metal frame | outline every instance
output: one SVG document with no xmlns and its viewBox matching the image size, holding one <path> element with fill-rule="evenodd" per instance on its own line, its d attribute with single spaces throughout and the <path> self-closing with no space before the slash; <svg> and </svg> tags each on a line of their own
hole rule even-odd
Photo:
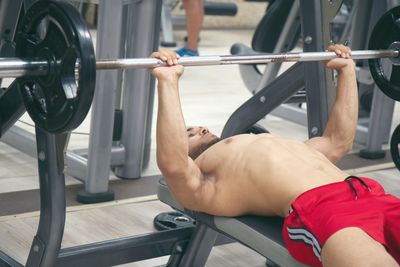
<svg viewBox="0 0 400 267">
<path fill-rule="evenodd" d="M 78 198 L 81 202 L 92 203 L 110 200 L 114 198 L 113 192 L 108 188 L 110 169 L 114 168 L 116 175 L 124 178 L 133 179 L 140 178 L 143 167 L 147 165 L 149 159 L 151 139 L 151 127 L 154 93 L 154 78 L 151 78 L 147 71 L 139 70 L 131 70 L 124 72 L 115 70 L 97 71 L 97 82 L 92 110 L 92 117 L 88 151 L 68 151 L 66 155 L 67 169 L 67 174 L 84 182 L 86 190 L 79 193 Z M 145 57 L 157 49 L 160 24 L 161 0 L 148 1 L 140 0 L 120 0 L 114 1 L 98 0 L 99 10 L 97 45 L 97 56 L 102 58 L 139 57 Z M 35 157 L 35 140 L 34 135 L 14 125 L 10 131 L 3 136 L 1 140 L 11 146 L 30 155 Z M 1 103 L 17 103 L 11 107 L 19 111 L 2 113 L 2 135 L 23 114 L 24 110 L 21 98 L 12 98 L 11 91 L 15 95 L 19 89 L 9 90 L 10 97 L 6 96 L 0 98 Z M 113 141 L 114 118 L 116 110 L 121 110 L 122 106 L 122 125 L 116 125 L 122 132 L 121 138 Z M 33 0 L 25 0 L 24 4 L 31 5 Z M 18 12 L 13 16 L 6 16 L 18 19 Z M 120 90 L 124 85 L 123 94 Z M 130 23 L 121 23 L 126 20 Z M 11 98 L 14 102 L 8 102 Z M 81 2 L 86 0 L 76 0 Z M 127 9 L 123 7 L 129 5 Z"/>
<path fill-rule="evenodd" d="M 69 138 L 68 134 L 56 135 L 47 133 L 36 127 L 36 136 L 40 186 L 40 218 L 37 233 L 33 240 L 28 258 L 25 266 L 106 266 L 110 266 L 168 255 L 178 256 L 183 251 L 193 232 L 193 228 L 189 228 L 167 231 L 111 240 L 62 249 L 61 244 L 64 229 L 66 209 L 65 197 L 64 156 Z M 0 251 L 0 266 L 17 267 L 23 266 L 5 253 Z"/>
<path fill-rule="evenodd" d="M 361 118 L 357 127 L 356 142 L 366 146 L 359 155 L 369 158 L 379 158 L 385 155 L 382 145 L 388 142 L 393 111 L 394 101 L 386 97 L 375 86 L 372 109 L 368 118 Z M 353 8 L 342 34 L 341 41 L 350 40 L 353 49 L 366 49 L 368 32 L 372 29 L 380 15 L 387 9 L 396 5 L 399 1 L 395 0 L 381 1 L 366 1 L 354 0 L 353 5 L 357 8 Z M 239 67 L 244 81 L 250 91 L 255 92 L 267 86 L 269 81 L 275 77 L 271 74 L 276 74 L 275 65 L 270 63 L 266 67 L 262 76 L 253 65 L 243 65 Z M 318 129 L 309 124 L 307 114 L 305 110 L 289 104 L 283 104 L 271 112 L 271 114 L 302 125 L 308 125 L 309 131 L 311 133 Z M 360 93 L 374 86 L 367 64 L 364 64 L 362 68 L 357 68 Z M 291 12 L 283 29 L 295 29 L 297 24 L 295 17 L 297 16 L 295 4 L 293 6 Z M 278 46 L 291 36 L 285 37 L 285 30 L 282 36 L 283 40 L 279 39 L 277 45 L 277 49 L 282 48 Z M 307 91 L 307 96 L 313 103 L 319 96 L 311 95 Z M 324 5 L 330 6 L 331 2 L 336 5 L 338 1 L 322 1 Z M 250 48 L 246 48 L 242 46 L 240 50 L 248 52 Z M 314 76 L 315 72 L 309 72 L 309 76 Z M 319 116 L 317 111 L 315 117 Z M 311 37 L 307 40 L 313 40 Z M 304 37 L 302 41 L 306 41 Z"/>
<path fill-rule="evenodd" d="M 38 159 L 40 186 L 40 218 L 37 233 L 33 240 L 27 261 L 25 266 L 107 266 L 120 264 L 168 255 L 173 255 L 177 260 L 184 249 L 194 229 L 189 228 L 148 234 L 106 241 L 64 249 L 60 249 L 64 228 L 66 207 L 65 196 L 64 159 L 67 163 L 67 171 L 75 177 L 83 177 L 89 167 L 87 159 L 80 154 L 66 151 L 67 143 L 69 138 L 68 134 L 56 135 L 46 133 L 36 127 L 36 135 L 16 127 L 9 128 L 22 114 L 24 110 L 17 84 L 13 83 L 0 98 L 1 108 L 9 107 L 8 111 L 1 113 L 2 124 L 1 133 L 6 133 L 1 140 L 13 145 L 22 151 Z M 107 159 L 113 164 L 123 164 L 125 160 L 125 151 L 119 148 L 113 149 L 109 149 L 115 152 L 107 151 L 103 154 L 111 155 L 111 159 Z M 0 266 L 6 266 L 19 267 L 23 266 L 5 253 L 0 251 Z M 149 4 L 156 4 L 160 1 L 142 1 L 148 12 Z M 108 167 L 104 182 L 108 187 Z M 103 73 L 103 79 L 108 80 L 107 73 Z M 103 91 L 115 93 L 107 88 Z M 109 128 L 113 129 L 111 121 Z M 111 136 L 107 141 L 112 142 Z M 104 133 L 102 127 L 99 132 Z M 110 113 L 114 113 L 112 107 Z M 19 17 L 15 13 L 15 18 Z M 148 107 L 143 107 L 147 111 Z"/>
<path fill-rule="evenodd" d="M 20 12 L 23 5 L 23 0 L 2 0 L 0 3 L 0 57 L 9 56 L 13 56 L 15 52 L 15 48 L 13 42 Z M 17 85 L 14 84 L 8 88 L 14 90 L 7 90 L 5 93 L 1 94 L 0 103 L 0 137 L 5 130 L 12 126 L 17 119 L 22 115 L 25 109 L 20 96 L 19 90 L 13 88 Z M 2 81 L 0 77 L 0 86 Z"/>
<path fill-rule="evenodd" d="M 176 43 L 174 39 L 173 32 L 173 24 L 172 19 L 173 21 L 172 15 L 171 0 L 163 0 L 163 4 L 161 16 L 162 33 L 161 31 L 162 37 L 162 45 L 168 47 L 172 47 L 176 46 Z"/>
<path fill-rule="evenodd" d="M 150 129 L 149 124 L 151 125 L 154 96 L 155 85 L 155 80 L 147 70 L 139 69 L 141 70 L 126 70 L 124 80 L 122 108 L 124 112 L 120 145 L 125 146 L 125 163 L 115 168 L 114 173 L 119 177 L 135 179 L 141 177 L 141 173 L 143 166 L 147 164 L 144 157 L 145 151 L 149 151 L 150 147 Z M 144 7 L 140 9 L 130 6 L 128 9 L 128 17 L 133 16 L 135 19 L 131 21 L 127 28 L 132 30 L 131 34 L 127 34 L 127 46 L 126 57 L 146 57 L 158 48 L 159 42 L 160 17 L 161 9 L 161 1 L 157 0 L 157 7 L 146 2 L 155 2 L 153 1 L 144 1 L 140 4 Z"/>
<path fill-rule="evenodd" d="M 274 49 L 273 53 L 278 53 L 286 50 L 285 48 L 289 47 L 288 41 L 291 41 L 296 34 L 297 29 L 298 30 L 297 26 L 298 20 L 300 5 L 299 1 L 295 0 L 288 15 L 287 19 L 277 42 Z M 270 64 L 266 66 L 262 76 L 259 83 L 256 88 L 256 92 L 257 92 L 270 83 L 278 74 L 281 64 Z"/>
<path fill-rule="evenodd" d="M 22 116 L 25 111 L 25 107 L 22 98 L 19 88 L 16 82 L 13 82 L 8 88 L 0 97 L 0 138 L 7 130 L 14 125 L 17 120 Z"/>
<path fill-rule="evenodd" d="M 18 14 L 20 13 L 22 6 L 22 0 L 16 0 L 12 1 L 8 0 L 2 0 L 0 3 L 0 56 L 7 55 L 13 55 L 14 49 L 12 42 L 14 38 L 15 34 L 16 27 L 18 20 Z M 14 14 L 17 16 L 10 16 L 10 14 Z"/>
<path fill-rule="evenodd" d="M 226 124 L 222 133 L 222 137 L 225 137 L 244 132 L 252 125 L 283 103 L 293 95 L 300 89 L 305 87 L 307 94 L 307 102 L 309 105 L 307 114 L 310 137 L 318 135 L 321 135 L 328 117 L 328 103 L 334 100 L 329 96 L 328 102 L 327 88 L 326 83 L 333 87 L 332 75 L 326 75 L 324 67 L 321 62 L 314 62 L 300 63 L 298 62 L 288 70 L 258 92 L 233 113 Z M 328 24 L 332 20 L 340 5 L 336 0 L 329 6 L 321 6 L 321 2 L 317 0 L 312 1 L 306 0 L 304 2 L 300 1 L 303 38 L 306 41 L 304 51 L 321 51 L 326 46 L 323 42 L 324 39 L 327 45 L 329 41 L 328 34 L 329 29 Z M 307 65 L 307 71 L 302 70 Z"/>
<path fill-rule="evenodd" d="M 244 133 L 253 125 L 274 109 L 283 103 L 293 95 L 301 88 L 303 88 L 305 82 L 303 78 L 304 76 L 304 62 L 298 62 L 286 71 L 284 75 L 279 76 L 266 87 L 261 90 L 243 104 L 230 116 L 223 129 L 221 137 L 224 138 L 240 133 Z M 290 80 L 286 78 L 290 76 Z"/>
<path fill-rule="evenodd" d="M 94 202 L 111 199 L 113 193 L 108 190 L 108 183 L 110 167 L 114 167 L 115 175 L 128 179 L 135 179 L 141 177 L 142 167 L 147 164 L 148 159 L 146 155 L 150 152 L 151 116 L 154 94 L 154 80 L 147 71 L 139 70 L 130 70 L 125 72 L 111 71 L 99 71 L 99 82 L 93 105 L 91 131 L 87 163 L 87 172 L 78 177 L 85 181 L 85 192 L 81 192 L 79 196 L 85 202 Z M 98 44 L 99 56 L 130 57 L 143 57 L 147 56 L 158 47 L 158 34 L 160 27 L 161 0 L 149 1 L 138 0 L 130 2 L 128 8 L 121 8 L 127 2 L 103 1 L 98 2 L 105 7 L 100 10 Z M 121 109 L 122 105 L 122 138 L 113 143 L 114 110 Z M 71 169 L 76 165 L 81 166 L 82 156 L 76 155 L 77 160 L 73 159 Z M 118 87 L 121 83 L 117 79 L 122 76 L 122 94 Z M 117 44 L 110 43 L 110 39 L 122 40 Z M 115 24 L 114 19 L 120 17 L 122 19 Z M 110 16 L 109 10 L 113 11 L 115 16 Z M 115 47 L 119 47 L 121 51 L 116 51 Z M 120 97 L 123 93 L 122 103 Z M 126 26 L 122 21 L 127 21 Z M 115 88 L 116 92 L 109 88 Z"/>
<path fill-rule="evenodd" d="M 326 125 L 331 107 L 335 99 L 335 88 L 333 78 L 332 71 L 327 71 L 323 62 L 314 62 L 307 65 L 307 70 L 304 77 L 306 82 L 305 86 L 307 94 L 307 107 L 308 127 L 309 137 L 321 136 Z M 330 34 L 329 25 L 340 8 L 342 1 L 323 1 L 313 0 L 315 1 L 300 0 L 301 19 L 303 42 L 303 51 L 323 51 L 327 46 L 330 40 Z M 310 17 L 310 13 L 314 15 Z"/>
<path fill-rule="evenodd" d="M 213 216 L 184 209 L 173 197 L 169 191 L 165 180 L 160 180 L 158 190 L 158 198 L 163 202 L 180 211 L 185 212 L 191 217 L 196 219 L 196 226 L 186 251 L 180 262 L 173 264 L 167 266 L 195 266 L 197 267 L 204 266 L 207 259 L 216 239 L 218 244 L 221 236 L 225 236 L 250 248 L 267 258 L 271 262 L 279 263 L 282 266 L 298 267 L 303 265 L 296 261 L 288 254 L 279 228 L 282 224 L 283 219 L 277 217 L 247 216 L 233 217 L 235 218 Z"/>
<path fill-rule="evenodd" d="M 78 194 L 81 196 L 87 196 L 87 200 L 92 196 L 100 195 L 105 197 L 102 199 L 113 199 L 114 195 L 108 188 L 109 167 L 112 155 L 111 151 L 114 120 L 114 115 L 116 96 L 115 91 L 120 90 L 115 87 L 118 85 L 119 71 L 115 70 L 113 71 L 98 71 L 96 79 L 96 88 L 92 107 L 89 144 L 87 159 L 87 170 L 83 177 L 85 182 L 85 191 Z M 123 15 L 123 1 L 112 1 L 101 0 L 98 7 L 97 44 L 96 51 L 98 56 L 119 56 L 123 53 L 119 50 L 124 42 L 122 30 L 122 21 L 126 19 Z M 74 160 L 72 167 L 78 162 Z M 107 18 L 112 18 L 112 24 L 110 19 Z"/>
<path fill-rule="evenodd" d="M 189 228 L 167 231 L 111 240 L 63 249 L 60 249 L 64 229 L 66 208 L 65 193 L 64 160 L 66 160 L 69 171 L 73 170 L 75 178 L 86 171 L 88 166 L 85 158 L 80 154 L 66 151 L 69 134 L 56 135 L 47 133 L 36 127 L 36 135 L 16 127 L 7 130 L 5 126 L 2 130 L 7 133 L 2 138 L 14 144 L 24 152 L 37 158 L 39 169 L 40 191 L 40 218 L 37 233 L 33 240 L 27 261 L 25 266 L 110 266 L 168 255 L 172 255 L 169 263 L 179 262 L 187 244 L 192 235 L 193 228 Z M 7 122 L 7 126 L 12 125 L 21 115 L 20 109 L 23 104 L 20 100 L 18 88 L 14 82 L 0 99 L 4 101 L 16 98 L 16 114 L 3 117 Z M 0 250 L 0 265 L 8 267 L 19 267 L 24 266 Z M 110 158 L 111 164 L 117 164 L 125 161 L 125 151 L 116 148 L 114 153 L 119 155 L 117 159 Z M 147 90 L 149 105 L 141 105 L 144 111 L 152 110 L 152 99 L 155 93 Z M 151 130 L 148 125 L 141 130 L 147 133 Z M 217 240 L 217 244 L 225 244 L 226 240 Z M 143 1 L 149 9 L 148 3 L 156 1 Z M 155 81 L 149 81 L 151 87 Z M 140 138 L 146 141 L 146 137 Z"/>
</svg>

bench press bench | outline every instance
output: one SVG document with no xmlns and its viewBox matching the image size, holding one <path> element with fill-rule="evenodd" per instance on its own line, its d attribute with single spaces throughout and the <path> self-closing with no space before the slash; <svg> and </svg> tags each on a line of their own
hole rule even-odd
<svg viewBox="0 0 400 267">
<path fill-rule="evenodd" d="M 194 212 L 186 209 L 175 200 L 169 191 L 165 180 L 161 179 L 158 186 L 158 196 L 159 200 L 175 209 L 188 214 L 196 220 L 196 228 L 184 254 L 183 261 L 178 266 L 204 266 L 210 252 L 218 234 L 217 233 L 223 234 L 261 254 L 269 260 L 278 265 L 287 267 L 296 266 L 305 266 L 292 258 L 285 247 L 281 233 L 283 222 L 283 218 L 277 217 L 268 217 L 251 215 L 236 217 L 222 217 L 209 215 L 204 213 Z"/>
</svg>

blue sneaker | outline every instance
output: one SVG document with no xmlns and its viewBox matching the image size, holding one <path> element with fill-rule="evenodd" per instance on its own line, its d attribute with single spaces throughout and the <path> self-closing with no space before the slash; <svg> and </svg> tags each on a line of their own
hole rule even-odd
<svg viewBox="0 0 400 267">
<path fill-rule="evenodd" d="M 191 50 L 186 48 L 187 47 L 183 47 L 175 51 L 176 53 L 182 57 L 189 56 L 199 56 L 199 55 L 198 51 Z"/>
</svg>

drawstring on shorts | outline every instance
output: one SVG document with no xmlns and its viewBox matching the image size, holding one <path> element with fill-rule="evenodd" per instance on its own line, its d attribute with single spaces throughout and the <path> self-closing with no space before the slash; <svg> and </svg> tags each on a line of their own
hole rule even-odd
<svg viewBox="0 0 400 267">
<path fill-rule="evenodd" d="M 354 179 L 361 183 L 370 193 L 371 191 L 370 187 L 363 181 L 363 180 L 356 176 L 348 176 L 345 180 L 350 186 L 353 191 L 355 196 L 355 200 L 359 199 L 358 198 L 358 195 L 357 190 L 354 185 L 352 180 L 350 179 Z"/>
</svg>

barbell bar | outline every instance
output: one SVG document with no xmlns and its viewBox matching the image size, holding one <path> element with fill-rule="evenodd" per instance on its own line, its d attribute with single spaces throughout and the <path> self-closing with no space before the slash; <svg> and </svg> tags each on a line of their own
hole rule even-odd
<svg viewBox="0 0 400 267">
<path fill-rule="evenodd" d="M 219 65 L 242 64 L 258 64 L 288 62 L 325 61 L 339 57 L 333 52 L 301 52 L 299 53 L 265 54 L 249 55 L 241 55 L 231 56 L 233 55 L 211 56 L 181 57 L 178 61 L 179 64 L 185 66 L 200 66 Z M 46 75 L 48 72 L 48 62 L 45 60 L 27 60 L 15 58 L 0 58 L 0 78 L 15 77 L 13 78 L 29 75 Z M 104 59 L 96 60 L 96 69 L 145 69 L 166 66 L 165 62 L 155 58 L 126 58 L 122 59 Z M 389 49 L 385 50 L 360 50 L 351 52 L 351 58 L 355 60 L 363 59 L 386 58 L 398 58 L 400 54 L 398 49 Z"/>
</svg>

